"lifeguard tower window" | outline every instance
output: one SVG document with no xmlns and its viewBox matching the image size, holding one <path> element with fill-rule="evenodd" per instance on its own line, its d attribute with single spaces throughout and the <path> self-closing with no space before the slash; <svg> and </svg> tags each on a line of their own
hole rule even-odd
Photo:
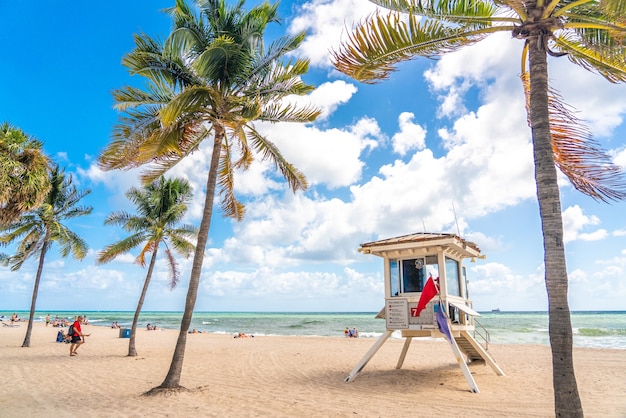
<svg viewBox="0 0 626 418">
<path fill-rule="evenodd" d="M 422 292 L 424 286 L 429 274 L 438 275 L 438 269 L 437 256 L 428 256 L 423 258 L 419 258 L 402 260 L 390 260 L 390 274 L 391 296 L 397 296 L 401 293 Z"/>
<path fill-rule="evenodd" d="M 455 260 L 447 257 L 445 258 L 446 270 L 446 276 L 447 294 L 454 296 L 461 296 L 460 278 L 459 269 L 459 263 Z"/>
</svg>

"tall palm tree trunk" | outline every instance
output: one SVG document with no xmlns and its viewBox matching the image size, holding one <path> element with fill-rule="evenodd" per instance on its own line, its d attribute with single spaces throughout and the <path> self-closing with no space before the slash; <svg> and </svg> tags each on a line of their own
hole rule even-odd
<svg viewBox="0 0 626 418">
<path fill-rule="evenodd" d="M 49 246 L 48 237 L 49 233 L 46 233 L 46 238 L 42 247 L 39 259 L 38 269 L 36 275 L 32 297 L 29 318 L 25 338 L 23 342 L 22 347 L 29 347 L 33 324 L 38 290 L 39 285 L 42 274 L 45 257 L 47 250 Z"/>
<path fill-rule="evenodd" d="M 547 56 L 541 37 L 529 39 L 530 109 L 530 120 L 534 151 L 535 173 L 537 191 L 544 241 L 545 280 L 549 305 L 549 332 L 552 355 L 553 383 L 556 417 L 583 417 L 583 413 L 574 372 L 572 350 L 573 340 L 570 313 L 568 303 L 568 280 L 563 239 L 562 211 L 551 139 L 549 117 Z"/>
<path fill-rule="evenodd" d="M 211 221 L 221 147 L 224 131 L 221 127 L 216 126 L 215 136 L 209 172 L 206 187 L 206 191 L 203 214 L 200 226 L 197 240 L 184 313 L 181 322 L 180 331 L 170 367 L 167 376 L 160 386 L 149 391 L 148 394 L 159 392 L 160 390 L 175 389 L 180 388 L 180 381 L 182 370 L 187 334 L 191 321 L 196 300 L 206 244 L 208 240 L 208 235 Z"/>
<path fill-rule="evenodd" d="M 139 299 L 132 323 L 129 343 L 128 356 L 137 356 L 137 352 L 135 347 L 136 331 L 138 320 L 145 298 L 149 285 L 153 271 L 156 259 L 159 243 L 158 240 L 155 244 L 149 267 L 147 273 L 142 291 Z"/>
</svg>

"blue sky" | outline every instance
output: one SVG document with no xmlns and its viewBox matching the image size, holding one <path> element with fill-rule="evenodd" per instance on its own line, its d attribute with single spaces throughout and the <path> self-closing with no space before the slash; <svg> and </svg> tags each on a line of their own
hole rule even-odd
<svg viewBox="0 0 626 418">
<path fill-rule="evenodd" d="M 494 35 L 477 45 L 436 60 L 421 59 L 401 65 L 388 81 L 371 86 L 358 83 L 332 70 L 328 50 L 338 46 L 343 30 L 375 9 L 367 0 L 316 0 L 308 2 L 282 2 L 279 10 L 284 22 L 271 28 L 269 36 L 306 30 L 309 35 L 297 54 L 311 59 L 311 70 L 305 80 L 318 88 L 305 99 L 324 110 L 317 123 L 306 125 L 257 125 L 280 148 L 287 159 L 305 173 L 312 187 L 293 196 L 270 166 L 260 163 L 236 177 L 236 194 L 247 206 L 247 217 L 238 224 L 215 211 L 195 310 L 204 311 L 378 311 L 384 304 L 382 260 L 356 252 L 360 243 L 416 232 L 453 232 L 478 244 L 488 259 L 469 264 L 470 294 L 476 310 L 547 310 L 547 300 L 543 276 L 543 248 L 533 173 L 532 153 L 519 74 L 522 43 L 506 34 Z M 83 261 L 61 258 L 56 247 L 47 258 L 37 304 L 38 310 L 134 310 L 146 271 L 133 263 L 136 253 L 96 267 L 95 255 L 105 246 L 124 237 L 123 231 L 102 225 L 106 215 L 115 210 L 134 210 L 123 194 L 137 182 L 137 172 L 101 172 L 94 162 L 108 142 L 117 117 L 110 91 L 128 84 L 141 85 L 141 79 L 130 76 L 121 64 L 122 56 L 133 48 L 133 34 L 141 32 L 163 39 L 169 34 L 170 20 L 161 10 L 174 4 L 172 0 L 111 0 L 103 3 L 0 0 L 0 117 L 44 142 L 45 151 L 75 177 L 80 188 L 93 190 L 84 202 L 94 207 L 93 213 L 69 225 L 89 243 L 90 253 Z M 577 192 L 562 178 L 561 191 L 570 287 L 570 305 L 573 310 L 626 310 L 626 221 L 623 203 L 601 204 Z M 626 86 L 611 84 L 562 58 L 549 60 L 552 86 L 573 106 L 617 164 L 626 168 Z M 0 268 L 0 310 L 29 309 L 37 261 L 33 259 L 16 272 Z M 147 310 L 183 310 L 191 260 L 179 259 L 182 275 L 178 289 L 168 291 L 165 261 L 160 259 L 143 309 Z M 186 222 L 199 224 L 209 149 L 203 148 L 170 174 L 187 178 L 194 185 L 195 195 Z"/>
</svg>

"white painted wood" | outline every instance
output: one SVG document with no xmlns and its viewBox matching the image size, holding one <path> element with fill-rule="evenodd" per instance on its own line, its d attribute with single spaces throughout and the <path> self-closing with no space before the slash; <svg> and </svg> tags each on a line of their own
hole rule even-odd
<svg viewBox="0 0 626 418">
<path fill-rule="evenodd" d="M 392 334 L 394 330 L 387 330 L 377 341 L 370 349 L 345 379 L 346 383 L 352 381 L 356 376 L 365 366 L 369 361 Z"/>
<path fill-rule="evenodd" d="M 481 314 L 469 307 L 463 303 L 458 302 L 454 302 L 450 300 L 449 303 L 465 313 L 472 316 L 481 316 Z"/>
<path fill-rule="evenodd" d="M 406 337 L 404 345 L 396 367 L 396 369 L 400 369 L 404 363 L 405 357 L 409 347 L 412 340 L 412 337 Z"/>
<path fill-rule="evenodd" d="M 452 350 L 458 363 L 462 370 L 468 384 L 470 386 L 470 390 L 474 393 L 480 393 L 479 389 L 472 376 L 468 366 L 465 361 L 461 352 L 455 340 L 452 338 L 451 344 Z"/>
</svg>

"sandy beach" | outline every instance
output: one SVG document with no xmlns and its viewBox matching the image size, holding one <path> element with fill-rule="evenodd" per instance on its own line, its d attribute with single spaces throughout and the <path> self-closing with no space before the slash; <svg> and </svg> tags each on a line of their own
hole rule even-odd
<svg viewBox="0 0 626 418">
<path fill-rule="evenodd" d="M 138 357 L 126 357 L 129 339 L 119 338 L 119 330 L 87 325 L 83 330 L 91 335 L 75 357 L 69 357 L 69 344 L 54 342 L 58 329 L 35 323 L 30 348 L 21 348 L 27 324 L 22 322 L 18 327 L 0 327 L 0 417 L 11 417 L 296 417 L 547 417 L 554 416 L 549 347 L 529 345 L 490 345 L 490 352 L 507 376 L 498 376 L 486 365 L 479 363 L 469 366 L 481 393 L 471 393 L 446 340 L 414 340 L 401 370 L 394 369 L 404 341 L 389 340 L 353 382 L 347 383 L 343 380 L 376 340 L 368 338 L 291 337 L 263 336 L 244 338 L 205 333 L 188 335 L 182 383 L 190 391 L 164 396 L 141 396 L 162 382 L 169 366 L 178 330 L 138 331 L 137 340 Z M 586 417 L 626 417 L 626 354 L 623 350 L 579 349 L 575 350 L 575 368 Z M 72 399 L 82 407 L 67 407 Z"/>
</svg>

